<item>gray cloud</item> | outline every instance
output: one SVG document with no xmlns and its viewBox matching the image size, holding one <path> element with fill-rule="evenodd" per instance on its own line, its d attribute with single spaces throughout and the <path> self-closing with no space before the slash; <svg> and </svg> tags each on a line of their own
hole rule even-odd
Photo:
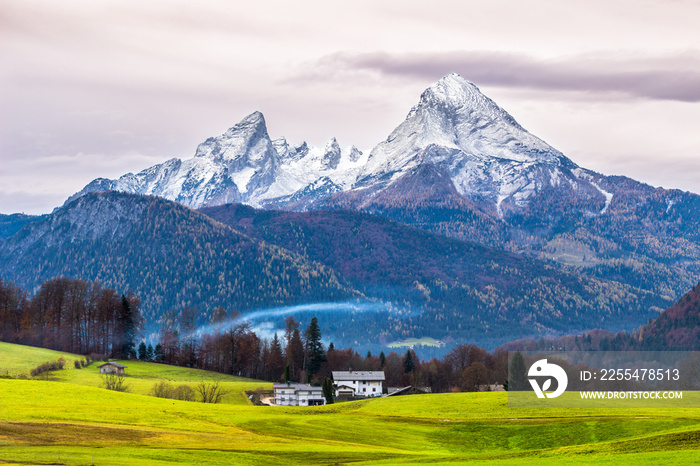
<svg viewBox="0 0 700 466">
<path fill-rule="evenodd" d="M 700 50 L 690 50 L 685 52 L 665 56 L 595 55 L 588 54 L 555 60 L 546 60 L 523 54 L 479 51 L 458 51 L 435 53 L 390 54 L 381 52 L 365 53 L 342 52 L 326 56 L 317 61 L 313 71 L 299 75 L 297 79 L 327 79 L 329 74 L 336 76 L 349 73 L 375 73 L 386 76 L 409 77 L 432 80 L 436 77 L 455 71 L 480 85 L 486 85 L 540 90 L 571 91 L 600 94 L 612 93 L 641 98 L 690 102 L 700 102 Z"/>
<path fill-rule="evenodd" d="M 524 126 L 582 164 L 606 173 L 628 173 L 650 182 L 700 191 L 693 160 L 698 160 L 700 105 L 687 103 L 700 101 L 700 37 L 697 33 L 698 2 L 590 0 L 575 7 L 553 0 L 535 2 L 434 0 L 428 8 L 422 1 L 288 2 L 281 0 L 247 3 L 218 0 L 165 0 L 112 2 L 35 0 L 4 0 L 0 9 L 0 212 L 48 212 L 96 176 L 114 177 L 172 157 L 191 157 L 198 143 L 221 132 L 255 109 L 265 113 L 271 135 L 321 145 L 335 135 L 342 145 L 351 143 L 367 150 L 386 137 L 416 101 L 423 89 L 452 70 L 477 83 Z M 639 160 L 627 170 L 612 163 L 624 154 L 636 154 Z M 642 158 L 663 160 L 667 171 L 639 164 Z"/>
</svg>

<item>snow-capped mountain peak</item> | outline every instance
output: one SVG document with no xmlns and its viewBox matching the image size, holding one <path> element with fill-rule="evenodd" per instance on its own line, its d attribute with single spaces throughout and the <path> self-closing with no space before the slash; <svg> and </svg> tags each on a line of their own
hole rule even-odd
<svg viewBox="0 0 700 466">
<path fill-rule="evenodd" d="M 455 111 L 465 108 L 485 114 L 490 115 L 495 118 L 509 115 L 504 111 L 494 102 L 483 94 L 475 84 L 463 78 L 458 73 L 450 73 L 426 89 L 421 95 L 420 102 L 414 109 L 415 111 L 424 106 L 438 107 L 443 106 L 448 111 Z"/>
<path fill-rule="evenodd" d="M 570 163 L 561 153 L 526 131 L 509 114 L 490 99 L 481 93 L 477 86 L 452 72 L 431 86 L 422 93 L 419 103 L 413 107 L 402 124 L 397 127 L 385 141 L 381 143 L 371 152 L 367 166 L 363 170 L 362 185 L 378 175 L 387 180 L 387 174 L 393 180 L 422 163 L 431 161 L 425 159 L 425 149 L 434 146 L 462 153 L 457 159 L 461 159 L 461 165 L 486 163 L 495 159 L 518 162 L 543 162 L 555 164 Z M 453 156 L 451 162 L 457 161 Z"/>
<path fill-rule="evenodd" d="M 269 137 L 264 117 L 261 112 L 256 111 L 244 118 L 241 122 L 230 128 L 220 136 L 209 138 L 197 147 L 195 157 L 207 157 L 220 162 L 235 162 L 241 159 L 245 159 L 244 163 L 248 161 L 259 161 L 271 156 L 273 151 L 272 142 Z"/>
<path fill-rule="evenodd" d="M 445 174 L 459 195 L 490 203 L 494 213 L 503 216 L 503 206 L 524 206 L 533 193 L 566 180 L 573 185 L 582 181 L 572 175 L 562 176 L 562 172 L 577 166 L 558 151 L 525 130 L 509 114 L 481 92 L 476 85 L 452 72 L 427 88 L 405 119 L 386 139 L 365 155 L 352 145 L 343 149 L 334 137 L 322 148 L 302 144 L 292 145 L 284 138 L 270 139 L 263 114 L 255 111 L 217 137 L 211 137 L 198 146 L 194 158 L 186 160 L 173 159 L 135 174 L 127 174 L 117 180 L 96 180 L 75 196 L 92 191 L 110 189 L 157 195 L 194 207 L 232 202 L 243 202 L 257 207 L 272 206 L 279 208 L 305 209 L 320 205 L 336 193 L 352 191 L 353 203 L 363 203 L 362 199 L 386 188 L 409 173 L 432 173 L 417 168 L 432 164 L 440 174 Z"/>
<path fill-rule="evenodd" d="M 325 145 L 322 163 L 324 167 L 331 169 L 336 169 L 340 161 L 341 155 L 341 149 L 335 137 L 334 137 Z"/>
</svg>

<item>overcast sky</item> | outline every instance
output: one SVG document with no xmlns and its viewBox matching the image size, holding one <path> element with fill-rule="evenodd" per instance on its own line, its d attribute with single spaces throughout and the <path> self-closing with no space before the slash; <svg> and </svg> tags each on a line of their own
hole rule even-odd
<svg viewBox="0 0 700 466">
<path fill-rule="evenodd" d="M 700 192 L 700 0 L 591 0 L 576 3 L 558 0 L 304 1 L 252 2 L 206 1 L 0 0 L 0 212 L 47 213 L 96 177 L 117 177 L 175 157 L 191 158 L 198 143 L 219 134 L 255 110 L 264 112 L 271 137 L 322 145 L 334 135 L 341 145 L 354 144 L 366 151 L 382 140 L 402 121 L 424 88 L 453 71 L 474 82 L 522 125 L 580 165 L 607 174 L 623 174 L 656 186 Z"/>
</svg>

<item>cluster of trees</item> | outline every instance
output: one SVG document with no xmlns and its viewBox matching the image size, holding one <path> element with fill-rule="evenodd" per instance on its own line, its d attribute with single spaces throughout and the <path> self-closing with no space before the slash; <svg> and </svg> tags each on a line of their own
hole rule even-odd
<svg viewBox="0 0 700 466">
<path fill-rule="evenodd" d="M 319 385 L 335 371 L 356 370 L 381 370 L 385 372 L 385 386 L 406 386 L 429 387 L 434 392 L 485 390 L 496 384 L 505 384 L 508 373 L 507 350 L 578 349 L 659 349 L 680 347 L 691 349 L 699 330 L 700 284 L 660 317 L 634 334 L 594 331 L 580 336 L 564 337 L 557 340 L 538 340 L 514 342 L 491 353 L 475 345 L 459 345 L 444 357 L 421 361 L 412 348 L 401 355 L 394 352 L 360 355 L 353 348 L 336 349 L 332 342 L 327 349 L 322 342 L 321 328 L 315 316 L 305 328 L 292 316 L 286 318 L 284 333 L 268 339 L 260 338 L 237 312 L 229 313 L 220 306 L 211 312 L 209 332 L 201 333 L 197 324 L 199 312 L 193 307 L 167 313 L 161 320 L 160 341 L 155 345 L 141 341 L 136 352 L 135 342 L 142 327 L 138 298 L 133 295 L 121 295 L 98 284 L 61 277 L 45 281 L 32 298 L 18 287 L 0 280 L 0 340 L 81 354 L 102 354 L 117 358 L 132 358 L 198 368 L 246 377 L 277 381 L 311 382 Z M 678 336 L 670 343 L 665 340 L 669 335 Z"/>
<path fill-rule="evenodd" d="M 0 339 L 4 341 L 42 347 L 79 354 L 105 354 L 117 358 L 127 358 L 136 356 L 134 342 L 142 324 L 139 309 L 139 299 L 132 294 L 122 296 L 112 289 L 105 288 L 98 282 L 89 282 L 59 277 L 43 282 L 33 298 L 15 285 L 0 280 Z"/>
<path fill-rule="evenodd" d="M 223 308 L 215 309 L 212 316 L 212 331 L 200 335 L 194 325 L 192 316 L 194 309 L 186 308 L 178 314 L 171 313 L 163 322 L 160 339 L 153 352 L 163 355 L 158 360 L 165 363 L 187 366 L 276 382 L 289 381 L 321 385 L 325 379 L 330 379 L 333 371 L 360 370 L 385 371 L 385 386 L 411 386 L 430 387 L 433 392 L 482 390 L 491 385 L 504 383 L 507 377 L 507 354 L 504 350 L 493 354 L 474 345 L 460 345 L 442 359 L 435 358 L 422 362 L 413 349 L 408 349 L 405 354 L 389 353 L 359 355 L 353 348 L 337 349 L 332 342 L 326 349 L 322 341 L 322 332 L 315 316 L 305 328 L 292 316 L 285 318 L 285 329 L 282 335 L 275 334 L 269 341 L 258 337 L 247 322 L 240 320 L 237 313 L 227 314 Z M 140 346 L 148 355 L 148 348 L 144 342 Z"/>
<path fill-rule="evenodd" d="M 211 319 L 212 331 L 202 334 L 197 331 L 195 316 L 197 312 L 195 308 L 188 307 L 177 313 L 171 312 L 162 319 L 160 339 L 153 351 L 155 361 L 220 372 L 246 377 L 277 381 L 282 381 L 286 367 L 291 380 L 306 380 L 309 376 L 313 377 L 320 369 L 326 358 L 317 319 L 314 317 L 304 333 L 300 329 L 301 324 L 292 317 L 286 318 L 286 329 L 283 337 L 279 338 L 276 333 L 270 341 L 262 339 L 255 334 L 248 322 L 241 320 L 239 312 L 227 313 L 221 306 L 214 309 Z M 144 347 L 148 356 L 148 348 L 143 341 L 139 348 Z"/>
</svg>

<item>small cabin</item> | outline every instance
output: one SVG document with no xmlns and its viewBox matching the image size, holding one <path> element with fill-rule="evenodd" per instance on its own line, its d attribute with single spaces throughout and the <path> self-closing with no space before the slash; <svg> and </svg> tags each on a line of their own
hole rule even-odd
<svg viewBox="0 0 700 466">
<path fill-rule="evenodd" d="M 109 374 L 124 375 L 127 367 L 121 364 L 114 362 L 108 362 L 98 366 L 101 374 Z"/>
</svg>

